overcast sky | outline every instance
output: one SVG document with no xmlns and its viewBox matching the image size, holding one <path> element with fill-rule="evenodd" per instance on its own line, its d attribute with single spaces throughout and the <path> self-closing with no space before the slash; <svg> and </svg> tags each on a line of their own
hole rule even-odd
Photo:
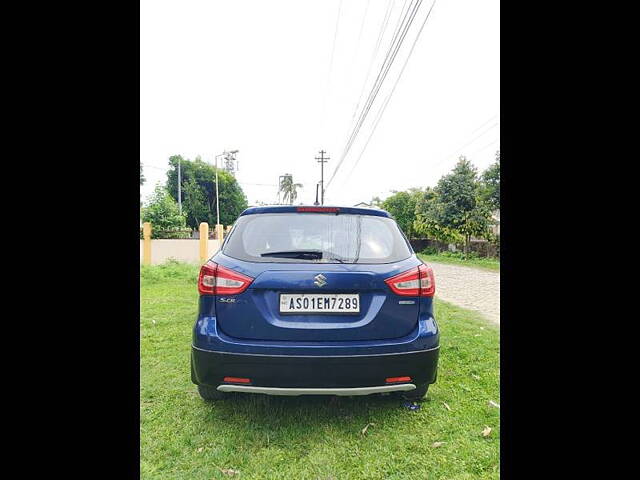
<svg viewBox="0 0 640 480">
<path fill-rule="evenodd" d="M 333 174 L 357 118 L 356 107 L 361 96 L 360 109 L 377 76 L 402 12 L 414 0 L 173 0 L 141 0 L 140 158 L 147 181 L 141 190 L 143 201 L 158 182 L 165 183 L 169 155 L 180 154 L 192 160 L 198 155 L 209 162 L 225 150 L 238 149 L 239 170 L 237 177 L 250 203 L 276 201 L 278 176 L 291 172 L 295 182 L 304 184 L 297 202 L 313 203 L 316 184 L 320 179 L 320 166 L 314 159 L 323 148 L 331 158 L 325 166 L 325 185 Z M 464 154 L 482 171 L 493 161 L 500 144 L 499 87 L 499 0 L 437 0 L 405 69 L 373 136 L 355 168 L 378 114 L 394 84 L 433 0 L 423 0 L 392 66 L 348 154 L 326 190 L 325 204 L 351 205 L 406 188 L 432 186 L 453 167 L 459 155 Z M 376 52 L 375 48 L 386 17 L 389 21 Z"/>
</svg>

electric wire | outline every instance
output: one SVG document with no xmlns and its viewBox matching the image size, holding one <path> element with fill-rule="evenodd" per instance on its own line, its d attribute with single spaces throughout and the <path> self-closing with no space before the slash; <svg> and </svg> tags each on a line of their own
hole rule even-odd
<svg viewBox="0 0 640 480">
<path fill-rule="evenodd" d="M 472 131 L 469 135 L 473 135 L 476 132 L 482 128 L 491 121 L 499 116 L 499 113 L 495 114 L 486 121 L 481 125 Z"/>
<path fill-rule="evenodd" d="M 355 140 L 370 109 L 377 96 L 380 89 L 392 65 L 401 46 L 423 0 L 419 0 L 414 4 L 410 5 L 406 12 L 395 35 L 384 62 L 377 77 L 373 87 L 362 110 L 358 120 L 349 137 L 342 153 L 339 161 L 325 189 L 328 188 L 335 177 Z"/>
<path fill-rule="evenodd" d="M 398 25 L 390 48 L 387 53 L 381 70 L 378 75 L 374 84 L 375 94 L 372 90 L 362 111 L 355 129 L 353 130 L 352 135 L 349 139 L 345 148 L 344 157 L 348 153 L 373 103 L 384 80 L 402 42 L 405 37 L 400 35 L 405 34 L 413 18 L 407 23 L 405 23 L 406 18 L 410 11 L 410 7 Z M 414 12 L 416 11 L 422 0 L 418 0 L 418 3 L 414 5 Z M 394 44 L 398 47 L 393 52 Z M 343 157 L 338 165 L 341 165 Z M 404 31 L 402 24 L 404 24 Z M 382 72 L 382 77 L 380 76 Z"/>
<path fill-rule="evenodd" d="M 448 160 L 463 149 L 476 141 L 490 131 L 495 127 L 500 124 L 499 120 L 484 131 L 463 145 L 459 147 L 448 155 L 444 157 L 439 161 L 432 166 L 437 167 Z M 473 131 L 478 131 L 479 129 L 477 128 Z"/>
<path fill-rule="evenodd" d="M 389 2 L 377 40 L 371 57 L 369 63 L 366 75 L 360 91 L 360 93 L 353 113 L 351 119 L 353 121 L 357 113 L 364 94 L 365 88 L 368 82 L 372 67 L 373 67 L 374 61 L 377 56 L 381 42 L 389 22 L 390 14 L 396 1 L 396 0 Z M 404 10 L 407 0 L 404 0 L 404 3 L 401 12 Z"/>
<path fill-rule="evenodd" d="M 402 67 L 396 80 L 390 92 L 386 98 L 376 117 L 373 127 L 361 152 L 358 158 L 349 172 L 344 182 L 348 181 L 351 175 L 357 166 L 377 128 L 379 122 L 400 80 L 417 43 L 430 15 L 433 8 L 437 0 L 434 0 L 421 26 Z"/>
<path fill-rule="evenodd" d="M 386 67 L 390 60 L 394 58 L 392 53 L 396 44 L 403 26 L 411 9 L 411 5 L 400 20 L 397 28 L 380 70 L 358 119 L 346 143 L 338 163 L 325 189 L 326 190 L 339 170 L 366 116 L 370 108 L 371 103 L 375 100 L 379 87 L 386 76 L 387 71 Z"/>
<path fill-rule="evenodd" d="M 322 105 L 322 118 L 321 116 L 322 128 L 321 126 L 323 138 L 325 134 L 326 106 L 328 97 L 331 84 L 331 78 L 333 67 L 335 49 L 341 13 L 342 4 L 342 0 L 340 1 L 337 14 L 331 53 L 327 78 L 323 100 Z"/>
</svg>

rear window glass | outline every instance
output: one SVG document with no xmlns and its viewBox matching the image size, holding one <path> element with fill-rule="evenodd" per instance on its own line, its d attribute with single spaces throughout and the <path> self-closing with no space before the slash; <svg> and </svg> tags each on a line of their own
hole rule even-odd
<svg viewBox="0 0 640 480">
<path fill-rule="evenodd" d="M 406 259 L 412 255 L 412 251 L 393 219 L 385 217 L 345 214 L 338 215 L 307 213 L 248 214 L 239 218 L 223 247 L 223 253 L 231 257 L 254 262 L 361 263 L 390 263 Z"/>
</svg>

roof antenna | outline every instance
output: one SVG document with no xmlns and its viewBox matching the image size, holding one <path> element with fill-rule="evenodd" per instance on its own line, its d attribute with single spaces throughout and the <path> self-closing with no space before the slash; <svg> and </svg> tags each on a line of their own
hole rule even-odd
<svg viewBox="0 0 640 480">
<path fill-rule="evenodd" d="M 318 190 L 319 184 L 316 184 L 316 198 L 314 204 L 315 206 L 319 205 L 318 196 Z"/>
</svg>

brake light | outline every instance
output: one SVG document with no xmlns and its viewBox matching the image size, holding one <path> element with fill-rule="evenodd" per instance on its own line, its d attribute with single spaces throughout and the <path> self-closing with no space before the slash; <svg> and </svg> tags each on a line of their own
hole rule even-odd
<svg viewBox="0 0 640 480">
<path fill-rule="evenodd" d="M 246 290 L 253 280 L 253 278 L 244 275 L 210 261 L 203 265 L 201 268 L 198 281 L 198 290 L 201 295 L 232 295 L 239 294 Z"/>
<path fill-rule="evenodd" d="M 387 284 L 395 294 L 403 296 L 423 296 L 432 297 L 435 292 L 435 282 L 432 269 L 424 264 L 422 264 L 417 267 L 385 280 Z"/>
<path fill-rule="evenodd" d="M 339 212 L 339 208 L 335 207 L 298 207 L 296 212 L 304 212 L 325 213 L 337 213 Z"/>
</svg>

